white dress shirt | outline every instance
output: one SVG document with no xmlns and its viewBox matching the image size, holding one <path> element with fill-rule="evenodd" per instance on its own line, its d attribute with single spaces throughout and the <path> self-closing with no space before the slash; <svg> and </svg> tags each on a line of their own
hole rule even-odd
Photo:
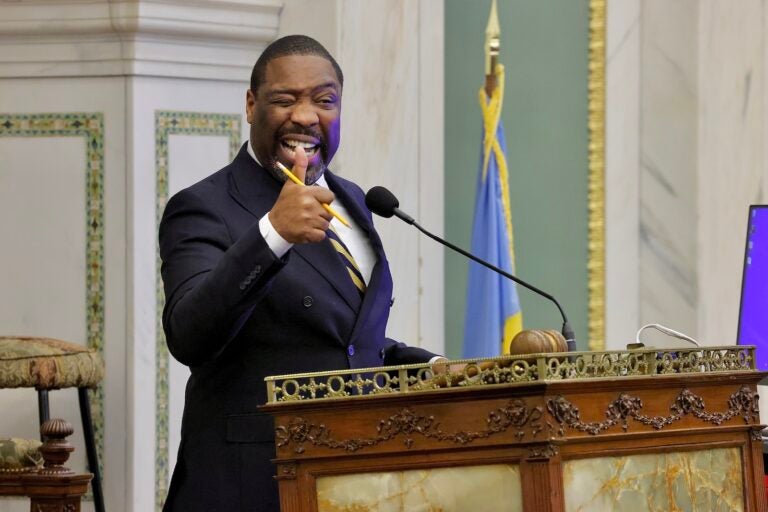
<svg viewBox="0 0 768 512">
<path fill-rule="evenodd" d="M 366 284 L 369 283 L 372 270 L 376 262 L 376 255 L 365 232 L 354 220 L 341 200 L 337 199 L 333 202 L 334 209 L 343 217 L 349 221 L 351 227 L 346 226 L 333 216 L 331 223 L 336 232 L 355 260 Z M 281 257 L 294 245 L 287 241 L 275 230 L 270 221 L 267 214 L 262 217 L 259 222 L 259 227 L 262 235 L 270 248 L 277 257 Z M 249 141 L 247 147 L 247 151 L 256 162 L 261 166 Z M 316 185 L 329 189 L 324 175 L 317 180 Z"/>
</svg>

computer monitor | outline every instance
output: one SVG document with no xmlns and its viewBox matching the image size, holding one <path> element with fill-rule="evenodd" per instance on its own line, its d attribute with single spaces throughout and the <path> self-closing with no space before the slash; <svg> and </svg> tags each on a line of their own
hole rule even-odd
<svg viewBox="0 0 768 512">
<path fill-rule="evenodd" d="M 742 282 L 742 286 L 737 343 L 741 345 L 753 345 L 757 346 L 756 355 L 756 366 L 758 370 L 764 371 L 768 370 L 768 205 L 751 205 L 749 211 Z"/>
</svg>

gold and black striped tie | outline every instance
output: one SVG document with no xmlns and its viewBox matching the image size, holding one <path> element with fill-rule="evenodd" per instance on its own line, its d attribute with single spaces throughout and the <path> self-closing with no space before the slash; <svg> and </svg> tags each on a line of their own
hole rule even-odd
<svg viewBox="0 0 768 512">
<path fill-rule="evenodd" d="M 341 258 L 342 262 L 346 268 L 351 279 L 362 296 L 366 290 L 366 285 L 356 261 L 333 227 L 329 225 L 329 228 L 326 233 L 329 239 Z"/>
</svg>

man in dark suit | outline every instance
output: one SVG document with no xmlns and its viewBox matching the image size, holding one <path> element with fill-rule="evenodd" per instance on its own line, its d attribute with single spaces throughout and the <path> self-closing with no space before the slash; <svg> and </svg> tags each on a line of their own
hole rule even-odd
<svg viewBox="0 0 768 512">
<path fill-rule="evenodd" d="M 305 36 L 288 36 L 269 45 L 255 65 L 246 97 L 247 120 L 251 126 L 250 138 L 230 165 L 170 198 L 160 226 L 160 246 L 166 302 L 162 321 L 171 355 L 192 369 L 186 392 L 180 449 L 164 510 L 195 511 L 278 510 L 277 485 L 273 478 L 274 434 L 271 418 L 256 411 L 266 400 L 264 377 L 271 375 L 433 361 L 436 355 L 386 338 L 385 331 L 392 298 L 392 280 L 385 254 L 358 186 L 326 170 L 339 145 L 343 74 L 332 56 L 317 42 Z M 285 180 L 276 162 L 292 169 L 309 186 L 303 187 Z M 350 228 L 342 225 L 320 203 L 329 203 L 353 224 Z M 326 233 L 334 227 L 333 243 Z"/>
</svg>

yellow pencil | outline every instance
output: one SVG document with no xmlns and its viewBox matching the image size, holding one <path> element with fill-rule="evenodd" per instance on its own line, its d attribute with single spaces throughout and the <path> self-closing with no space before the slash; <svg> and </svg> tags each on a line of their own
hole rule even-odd
<svg viewBox="0 0 768 512">
<path fill-rule="evenodd" d="M 278 166 L 289 179 L 298 185 L 305 186 L 305 184 L 300 180 L 286 167 L 278 161 L 277 164 Z M 325 210 L 329 212 L 330 214 L 336 218 L 346 226 L 351 227 L 348 221 L 337 212 L 329 205 L 324 203 L 321 203 Z"/>
</svg>

